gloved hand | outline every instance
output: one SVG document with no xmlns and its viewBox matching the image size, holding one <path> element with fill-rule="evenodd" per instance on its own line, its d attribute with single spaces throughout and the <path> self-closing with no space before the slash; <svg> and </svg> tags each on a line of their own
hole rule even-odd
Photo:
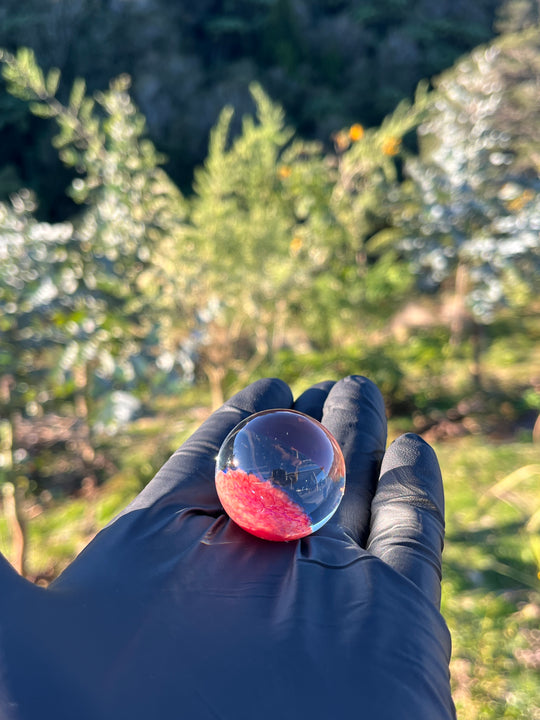
<svg viewBox="0 0 540 720">
<path fill-rule="evenodd" d="M 335 384 L 325 383 L 310 388 L 294 404 L 289 388 L 279 380 L 258 380 L 226 403 L 176 452 L 129 507 L 100 533 L 48 589 L 35 587 L 17 575 L 5 560 L 0 567 L 0 717 L 8 719 L 103 720 L 180 718 L 184 720 L 332 720 L 336 718 L 446 720 L 455 717 L 449 683 L 450 636 L 438 611 L 444 519 L 442 482 L 434 452 L 419 438 L 409 434 L 395 441 L 385 454 L 386 426 L 383 401 L 376 387 L 364 377 L 349 377 Z M 223 513 L 214 486 L 214 461 L 222 440 L 241 419 L 263 409 L 293 407 L 321 420 L 340 443 L 346 460 L 347 484 L 343 502 L 331 521 L 311 537 L 286 543 L 261 540 L 243 531 Z"/>
</svg>

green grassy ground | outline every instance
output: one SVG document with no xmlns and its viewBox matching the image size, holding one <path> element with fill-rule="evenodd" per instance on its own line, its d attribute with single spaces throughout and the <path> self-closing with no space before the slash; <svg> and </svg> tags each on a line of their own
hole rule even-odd
<svg viewBox="0 0 540 720">
<path fill-rule="evenodd" d="M 447 532 L 446 562 L 451 563 L 453 559 L 457 564 L 448 568 L 449 574 L 453 567 L 461 578 L 489 580 L 494 589 L 504 590 L 519 583 L 525 587 L 536 588 L 538 567 L 535 563 L 540 559 L 535 554 L 535 542 L 539 528 L 540 498 L 538 494 L 540 479 L 540 447 L 526 443 L 493 444 L 481 438 L 464 438 L 460 440 L 435 446 L 445 479 Z M 470 562 L 476 566 L 472 575 L 465 565 Z M 470 558 L 467 549 L 473 549 Z"/>
<path fill-rule="evenodd" d="M 447 511 L 447 535 L 445 548 L 442 610 L 453 636 L 452 681 L 460 720 L 515 718 L 540 719 L 540 632 L 540 496 L 540 447 L 526 438 L 521 442 L 495 444 L 481 436 L 470 436 L 438 444 L 436 448 L 445 480 Z M 139 490 L 170 451 L 177 446 L 206 413 L 203 407 L 193 412 L 189 422 L 169 426 L 166 433 L 158 420 L 146 420 L 135 426 L 124 441 L 126 449 L 136 440 L 137 452 L 131 452 L 123 470 L 104 485 L 63 501 L 51 500 L 47 508 L 37 504 L 28 508 L 28 571 L 39 582 L 45 582 L 62 570 L 87 543 Z M 0 520 L 0 550 L 9 551 L 9 537 L 5 522 Z"/>
<path fill-rule="evenodd" d="M 540 716 L 540 574 L 540 448 L 529 443 L 513 443 L 494 445 L 481 438 L 466 438 L 436 447 L 445 479 L 447 531 L 443 573 L 443 597 L 442 610 L 452 632 L 453 646 L 452 674 L 455 699 L 460 720 L 514 718 L 537 720 Z"/>
</svg>

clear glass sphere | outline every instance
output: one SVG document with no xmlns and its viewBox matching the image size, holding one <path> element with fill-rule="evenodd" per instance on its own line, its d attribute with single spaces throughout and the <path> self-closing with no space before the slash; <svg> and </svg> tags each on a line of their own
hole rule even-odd
<svg viewBox="0 0 540 720">
<path fill-rule="evenodd" d="M 337 441 L 323 425 L 309 416 L 293 410 L 267 410 L 250 416 L 236 426 L 222 444 L 216 462 L 216 487 L 220 501 L 228 515 L 245 530 L 261 538 L 278 541 L 292 540 L 307 536 L 322 527 L 333 515 L 341 502 L 345 488 L 345 461 Z"/>
</svg>

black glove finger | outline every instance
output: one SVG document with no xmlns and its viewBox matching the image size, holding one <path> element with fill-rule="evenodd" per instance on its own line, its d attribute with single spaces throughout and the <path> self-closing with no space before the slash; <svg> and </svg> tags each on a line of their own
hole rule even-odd
<svg viewBox="0 0 540 720">
<path fill-rule="evenodd" d="M 213 512 L 221 510 L 214 483 L 216 457 L 223 441 L 231 430 L 242 420 L 252 414 L 267 409 L 288 408 L 292 407 L 292 394 L 287 384 L 280 380 L 268 378 L 256 381 L 232 397 L 219 409 L 212 414 L 202 425 L 176 452 L 159 471 L 153 479 L 122 514 L 133 510 L 150 506 L 174 491 L 174 503 L 177 508 L 186 507 L 196 507 Z"/>
<path fill-rule="evenodd" d="M 336 382 L 332 381 L 323 381 L 312 386 L 302 393 L 294 403 L 293 408 L 298 411 L 308 415 L 319 421 L 321 420 L 323 412 L 323 407 L 329 392 Z"/>
<path fill-rule="evenodd" d="M 444 535 L 444 492 L 438 461 L 432 448 L 416 435 L 408 434 L 397 439 L 389 448 L 383 460 L 377 491 L 372 503 L 371 516 L 371 527 L 368 550 L 379 557 L 396 570 L 414 582 L 438 606 L 440 602 L 441 563 Z"/>
<path fill-rule="evenodd" d="M 344 497 L 336 513 L 328 524 L 327 531 L 338 526 L 345 530 L 353 540 L 363 546 L 366 542 L 369 530 L 371 500 L 374 494 L 382 457 L 386 446 L 387 428 L 384 401 L 378 388 L 367 378 L 360 376 L 350 376 L 336 383 L 329 393 L 324 408 L 322 423 L 335 437 L 343 452 L 346 465 L 346 485 Z"/>
</svg>

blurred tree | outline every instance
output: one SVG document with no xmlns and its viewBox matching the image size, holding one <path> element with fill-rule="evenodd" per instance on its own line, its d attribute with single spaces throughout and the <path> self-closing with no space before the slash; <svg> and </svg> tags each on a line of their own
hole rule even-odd
<svg viewBox="0 0 540 720">
<path fill-rule="evenodd" d="M 301 0 L 238 0 L 226 2 L 184 0 L 180 3 L 150 0 L 3 0 L 0 9 L 0 46 L 14 53 L 19 46 L 33 47 L 41 68 L 59 67 L 67 87 L 78 77 L 85 77 L 90 93 L 108 86 L 111 78 L 126 72 L 133 78 L 133 97 L 147 119 L 149 131 L 156 145 L 170 156 L 169 173 L 182 189 L 190 189 L 193 167 L 204 159 L 210 131 L 224 105 L 233 105 L 239 118 L 253 109 L 247 86 L 255 80 L 286 108 L 287 116 L 303 136 L 327 143 L 334 129 L 357 122 L 378 125 L 403 97 L 411 97 L 419 80 L 442 71 L 463 53 L 492 36 L 492 21 L 503 0 L 478 0 L 474 3 L 387 0 L 375 2 L 308 2 Z M 12 168 L 3 177 L 4 196 L 22 186 L 33 188 L 38 196 L 41 216 L 47 221 L 68 218 L 74 209 L 66 204 L 63 190 L 71 178 L 58 167 L 50 178 L 49 170 L 53 165 L 47 124 L 38 125 L 27 113 L 27 106 L 0 95 L 1 122 L 0 165 Z M 240 124 L 232 122 L 232 133 L 241 132 Z M 67 101 L 60 89 L 60 100 Z"/>
<path fill-rule="evenodd" d="M 294 213 L 290 203 L 281 193 L 280 185 L 290 170 L 278 170 L 278 157 L 292 136 L 292 131 L 285 127 L 283 110 L 274 105 L 258 86 L 252 86 L 252 92 L 257 104 L 257 124 L 251 116 L 244 117 L 241 134 L 229 147 L 228 140 L 233 108 L 225 108 L 211 136 L 208 156 L 204 166 L 196 172 L 188 239 L 196 249 L 201 266 L 196 269 L 195 289 L 190 296 L 200 306 L 210 304 L 219 309 L 211 324 L 203 350 L 203 367 L 212 384 L 215 404 L 220 401 L 220 389 L 226 368 L 238 353 L 240 338 L 250 338 L 252 366 L 268 355 L 290 309 L 292 291 L 296 296 L 303 284 L 301 269 L 289 247 L 294 235 Z"/>
<path fill-rule="evenodd" d="M 47 370 L 58 361 L 58 351 L 66 337 L 58 325 L 58 310 L 72 301 L 76 272 L 66 262 L 68 256 L 67 247 L 73 237 L 73 226 L 67 223 L 52 225 L 37 222 L 32 214 L 36 206 L 28 191 L 22 191 L 13 197 L 10 204 L 0 204 L 0 371 L 2 416 L 8 418 L 15 412 L 39 413 L 39 405 L 45 403 L 53 392 Z"/>
<path fill-rule="evenodd" d="M 490 322 L 500 307 L 509 304 L 525 306 L 534 295 L 540 264 L 540 185 L 538 157 L 538 91 L 540 46 L 535 31 L 504 39 L 474 52 L 438 80 L 429 118 L 419 129 L 422 140 L 422 157 L 409 160 L 406 166 L 410 181 L 404 185 L 404 194 L 395 214 L 395 223 L 406 237 L 400 247 L 409 255 L 423 285 L 436 287 L 447 278 L 454 277 L 457 303 L 453 330 L 455 339 L 462 334 L 466 317 L 465 303 L 472 313 L 473 327 Z"/>
<path fill-rule="evenodd" d="M 72 198 L 86 207 L 72 223 L 43 223 L 35 218 L 36 202 L 26 189 L 12 196 L 11 203 L 0 203 L 0 393 L 1 469 L 4 492 L 4 507 L 13 540 L 13 557 L 19 569 L 24 571 L 24 528 L 20 502 L 24 477 L 34 463 L 16 433 L 23 416 L 32 418 L 55 410 L 62 415 L 70 412 L 78 417 L 77 440 L 70 438 L 80 457 L 81 479 L 95 474 L 96 457 L 92 430 L 106 425 L 112 407 L 98 401 L 97 382 L 109 385 L 108 398 L 117 401 L 110 388 L 126 388 L 144 397 L 155 377 L 181 375 L 182 306 L 177 260 L 185 208 L 181 194 L 160 168 L 161 157 L 144 137 L 144 119 L 137 112 L 128 93 L 129 79 L 120 76 L 107 91 L 88 98 L 83 81 L 76 81 L 65 104 L 56 97 L 61 73 L 53 68 L 44 76 L 31 51 L 22 49 L 14 56 L 6 52 L 0 53 L 5 78 L 12 93 L 28 103 L 35 116 L 55 119 L 60 130 L 54 141 L 62 159 L 76 174 L 71 186 Z M 54 434 L 57 417 L 50 415 L 49 434 Z"/>
<path fill-rule="evenodd" d="M 507 0 L 501 7 L 498 12 L 498 18 L 496 24 L 496 28 L 501 34 L 518 32 L 527 29 L 540 26 L 540 4 L 539 0 Z"/>
<path fill-rule="evenodd" d="M 502 38 L 493 45 L 495 55 L 490 64 L 490 71 L 501 86 L 501 99 L 492 118 L 493 129 L 501 133 L 508 141 L 510 151 L 506 156 L 505 166 L 511 174 L 522 175 L 533 179 L 538 177 L 540 170 L 540 91 L 539 87 L 540 69 L 540 28 L 538 25 L 522 32 Z"/>
<path fill-rule="evenodd" d="M 53 382 L 51 369 L 59 359 L 57 349 L 63 338 L 54 320 L 56 301 L 63 290 L 71 291 L 71 278 L 63 261 L 66 246 L 72 237 L 73 229 L 70 224 L 49 225 L 37 222 L 32 215 L 34 204 L 29 193 L 24 191 L 14 197 L 9 205 L 0 202 L 0 481 L 4 512 L 12 541 L 11 561 L 20 573 L 25 573 L 25 525 L 21 502 L 24 489 L 21 480 L 28 455 L 16 453 L 15 430 L 16 420 L 23 412 L 36 416 L 58 388 Z"/>
<path fill-rule="evenodd" d="M 420 88 L 415 106 L 405 102 L 377 129 L 365 130 L 357 124 L 335 135 L 337 154 L 327 155 L 320 144 L 293 139 L 293 132 L 285 126 L 283 109 L 270 101 L 258 85 L 251 88 L 257 107 L 257 122 L 250 116 L 244 116 L 241 135 L 228 142 L 232 108 L 226 108 L 213 132 L 206 164 L 197 173 L 187 238 L 196 249 L 201 266 L 195 269 L 191 296 L 200 306 L 212 306 L 216 310 L 201 349 L 205 371 L 213 383 L 215 402 L 221 400 L 220 387 L 228 367 L 234 367 L 236 377 L 246 377 L 259 362 L 270 360 L 273 353 L 287 341 L 287 331 L 295 328 L 310 342 L 323 347 L 350 334 L 351 328 L 365 328 L 372 322 L 388 316 L 409 286 L 410 276 L 393 253 L 368 254 L 366 240 L 387 221 L 385 197 L 399 186 L 397 164 L 403 153 L 402 138 L 419 122 L 427 103 L 426 87 Z"/>
<path fill-rule="evenodd" d="M 384 322 L 402 301 L 410 286 L 410 276 L 397 254 L 388 246 L 378 244 L 376 239 L 384 236 L 392 222 L 389 200 L 398 193 L 401 181 L 400 167 L 410 154 L 403 140 L 425 117 L 429 102 L 427 83 L 420 83 L 417 89 L 414 103 L 405 100 L 377 127 L 365 130 L 357 124 L 334 135 L 337 152 L 337 176 L 331 199 L 331 206 L 346 232 L 348 243 L 346 255 L 338 258 L 349 277 L 341 292 L 347 301 L 350 321 L 361 312 L 365 320 L 378 318 Z"/>
<path fill-rule="evenodd" d="M 41 289 L 37 294 L 46 317 L 38 316 L 31 321 L 40 328 L 41 336 L 33 335 L 32 340 L 37 349 L 42 350 L 44 338 L 50 333 L 62 353 L 56 368 L 64 381 L 68 372 L 75 383 L 79 415 L 86 417 L 92 398 L 92 380 L 96 373 L 120 386 L 134 387 L 147 380 L 149 367 L 170 365 L 179 342 L 172 329 L 173 320 L 182 313 L 182 298 L 177 273 L 177 256 L 186 209 L 183 197 L 159 166 L 161 160 L 152 143 L 144 138 L 144 120 L 135 108 L 128 93 L 129 79 L 123 76 L 112 82 L 108 91 L 87 98 L 83 81 L 75 81 L 67 103 L 63 104 L 56 96 L 61 73 L 53 68 L 45 77 L 31 51 L 22 49 L 16 57 L 4 51 L 0 57 L 10 91 L 30 104 L 32 112 L 42 117 L 55 119 L 60 129 L 54 141 L 63 161 L 77 172 L 69 190 L 75 201 L 86 205 L 61 248 L 56 236 L 68 226 L 39 224 L 24 210 L 24 222 L 19 231 L 19 269 L 28 265 L 27 275 L 16 280 L 21 293 L 33 292 L 28 280 L 31 276 Z M 39 227 L 52 238 L 49 245 L 40 244 L 44 268 L 35 264 L 41 255 L 31 247 Z M 14 221 L 5 209 L 7 225 Z"/>
</svg>

